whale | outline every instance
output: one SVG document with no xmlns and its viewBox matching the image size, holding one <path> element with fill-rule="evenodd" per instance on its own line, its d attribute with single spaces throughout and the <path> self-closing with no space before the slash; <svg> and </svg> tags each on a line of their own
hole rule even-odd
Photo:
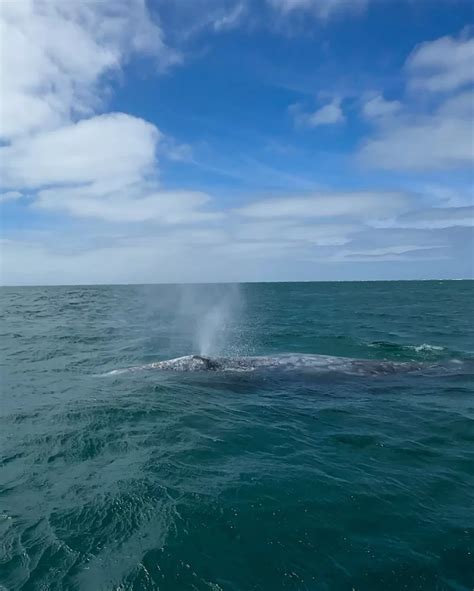
<svg viewBox="0 0 474 591">
<path fill-rule="evenodd" d="M 413 362 L 401 362 L 369 359 L 369 360 L 313 354 L 281 354 L 269 356 L 241 356 L 229 357 L 219 356 L 215 357 L 200 355 L 188 355 L 166 360 L 154 362 L 145 366 L 129 369 L 147 369 L 171 372 L 248 372 L 261 370 L 298 371 L 321 373 L 333 372 L 354 375 L 388 375 L 398 373 L 414 372 L 422 368 L 424 364 Z"/>
<path fill-rule="evenodd" d="M 428 363 L 424 361 L 396 361 L 373 359 L 365 359 L 314 354 L 284 353 L 275 355 L 249 356 L 211 356 L 194 354 L 153 362 L 148 364 L 112 370 L 102 374 L 96 374 L 98 377 L 116 375 L 132 372 L 156 370 L 165 373 L 177 373 L 181 372 L 196 373 L 204 373 L 273 372 L 299 372 L 307 374 L 344 374 L 352 376 L 380 376 L 398 374 L 421 373 L 434 376 L 447 375 L 472 375 L 474 371 L 474 360 L 451 359 L 439 362 Z"/>
</svg>

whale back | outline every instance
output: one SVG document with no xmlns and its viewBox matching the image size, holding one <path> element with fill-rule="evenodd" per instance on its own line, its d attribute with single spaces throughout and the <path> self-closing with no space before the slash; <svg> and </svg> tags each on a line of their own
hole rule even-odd
<svg viewBox="0 0 474 591">
<path fill-rule="evenodd" d="M 417 363 L 411 363 L 371 360 L 366 360 L 320 355 L 309 355 L 287 354 L 274 356 L 220 357 L 212 357 L 197 355 L 192 355 L 156 362 L 150 365 L 150 368 L 164 371 L 181 372 L 239 371 L 272 370 L 278 369 L 284 371 L 298 370 L 322 373 L 329 372 L 338 372 L 356 375 L 379 375 L 392 374 L 401 372 L 414 371 L 422 367 Z"/>
</svg>

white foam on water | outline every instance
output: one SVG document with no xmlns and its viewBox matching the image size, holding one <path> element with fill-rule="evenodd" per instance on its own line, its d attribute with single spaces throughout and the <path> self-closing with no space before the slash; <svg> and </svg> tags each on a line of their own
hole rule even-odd
<svg viewBox="0 0 474 591">
<path fill-rule="evenodd" d="M 425 352 L 434 352 L 445 351 L 446 347 L 425 343 L 418 345 L 406 345 L 394 343 L 386 342 L 374 342 L 369 344 L 366 346 L 373 348 L 385 348 L 392 349 L 407 350 L 414 351 L 418 353 Z"/>
<path fill-rule="evenodd" d="M 417 352 L 441 351 L 443 351 L 445 348 L 441 346 L 432 345 L 424 343 L 424 344 L 419 345 L 407 346 L 408 349 L 411 349 Z"/>
</svg>

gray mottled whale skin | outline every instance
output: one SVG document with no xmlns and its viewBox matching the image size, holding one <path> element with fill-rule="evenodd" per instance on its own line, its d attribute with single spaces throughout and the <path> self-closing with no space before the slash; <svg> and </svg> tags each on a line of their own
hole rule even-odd
<svg viewBox="0 0 474 591">
<path fill-rule="evenodd" d="M 305 370 L 318 373 L 337 372 L 355 375 L 382 375 L 415 371 L 421 368 L 421 364 L 406 362 L 396 362 L 373 360 L 365 360 L 330 356 L 320 355 L 283 354 L 275 356 L 221 357 L 210 357 L 198 355 L 192 355 L 156 362 L 141 368 L 175 372 L 197 372 L 201 371 L 234 372 L 277 369 L 286 371 L 297 370 Z"/>
</svg>

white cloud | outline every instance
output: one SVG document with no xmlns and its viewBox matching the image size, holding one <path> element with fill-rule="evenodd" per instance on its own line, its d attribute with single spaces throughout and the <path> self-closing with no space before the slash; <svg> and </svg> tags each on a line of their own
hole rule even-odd
<svg viewBox="0 0 474 591">
<path fill-rule="evenodd" d="M 232 232 L 232 240 L 236 242 L 278 243 L 283 241 L 287 244 L 295 243 L 320 246 L 334 246 L 346 244 L 350 239 L 350 235 L 360 230 L 360 226 L 356 224 L 323 224 L 311 223 L 305 224 L 297 223 L 293 220 L 266 219 L 253 222 L 248 222 L 240 220 L 235 220 L 235 225 Z"/>
<path fill-rule="evenodd" d="M 408 122 L 401 121 L 399 127 L 395 126 L 382 130 L 379 136 L 367 142 L 361 149 L 360 156 L 365 163 L 385 169 L 426 170 L 432 170 L 470 166 L 474 160 L 474 145 L 471 121 L 459 117 L 445 118 L 439 114 L 420 121 Z"/>
<path fill-rule="evenodd" d="M 386 101 L 382 95 L 375 95 L 365 100 L 362 107 L 362 112 L 365 118 L 371 120 L 385 117 L 389 117 L 397 113 L 401 108 L 401 103 L 398 101 Z"/>
<path fill-rule="evenodd" d="M 157 172 L 155 153 L 161 134 L 155 126 L 141 119 L 120 113 L 111 113 L 90 118 L 50 131 L 41 132 L 29 138 L 19 139 L 10 146 L 0 148 L 1 176 L 5 186 L 39 189 L 35 205 L 44 209 L 64 212 L 75 217 L 89 217 L 111 222 L 137 222 L 152 221 L 164 224 L 185 224 L 207 222 L 220 218 L 222 214 L 201 209 L 209 204 L 210 197 L 202 192 L 192 191 L 167 191 L 159 187 L 155 177 Z"/>
<path fill-rule="evenodd" d="M 447 257 L 443 251 L 446 245 L 420 245 L 413 244 L 409 245 L 396 245 L 385 247 L 360 250 L 356 249 L 348 249 L 339 251 L 333 258 L 333 260 L 340 261 L 363 262 L 384 261 L 435 260 L 439 260 Z"/>
<path fill-rule="evenodd" d="M 394 219 L 376 223 L 375 226 L 382 228 L 404 228 L 427 229 L 439 229 L 463 226 L 466 227 L 474 227 L 474 206 L 462 206 L 460 207 L 433 208 L 413 211 L 401 215 Z"/>
<path fill-rule="evenodd" d="M 0 148 L 0 172 L 3 186 L 7 188 L 40 190 L 33 205 L 44 209 L 65 212 L 74 217 L 92 217 L 110 222 L 129 222 L 151 221 L 167 224 L 186 224 L 214 220 L 222 215 L 206 210 L 210 197 L 197 191 L 166 191 L 158 185 L 156 149 L 161 142 L 161 154 L 173 160 L 187 160 L 192 158 L 191 148 L 163 136 L 155 126 L 139 118 L 122 113 L 94 114 L 107 90 L 108 75 L 118 71 L 133 53 L 148 54 L 161 69 L 180 61 L 180 56 L 165 45 L 161 28 L 151 19 L 144 0 L 121 0 L 111 3 L 95 0 L 80 2 L 63 2 L 59 0 L 22 0 L 1 4 L 0 24 L 2 37 L 1 74 L 2 101 L 0 106 L 1 136 L 7 143 Z M 219 24 L 224 28 L 240 16 L 236 10 Z M 12 199 L 17 191 L 7 191 L 2 200 Z"/>
<path fill-rule="evenodd" d="M 212 221 L 223 218 L 221 213 L 200 210 L 210 202 L 210 198 L 207 194 L 194 191 L 168 191 L 156 189 L 146 193 L 146 187 L 139 186 L 133 195 L 133 187 L 125 187 L 118 191 L 113 191 L 109 193 L 100 190 L 96 196 L 80 188 L 70 189 L 54 189 L 44 190 L 39 193 L 38 206 L 44 209 L 63 211 L 75 217 L 88 217 L 100 219 L 109 222 L 126 222 L 133 223 L 149 221 L 154 221 L 163 224 L 188 224 Z"/>
<path fill-rule="evenodd" d="M 227 13 L 220 16 L 216 17 L 212 24 L 212 28 L 217 32 L 225 31 L 234 28 L 239 25 L 246 11 L 245 6 L 243 2 L 239 2 Z"/>
<path fill-rule="evenodd" d="M 19 199 L 23 197 L 23 193 L 16 191 L 6 191 L 8 192 L 0 193 L 0 203 L 2 203 L 10 201 L 14 201 Z"/>
<path fill-rule="evenodd" d="M 407 194 L 400 192 L 349 192 L 345 193 L 329 192 L 327 193 L 319 193 L 307 196 L 301 196 L 267 199 L 250 204 L 237 210 L 241 215 L 256 218 L 286 218 L 293 219 L 304 218 L 328 218 L 349 216 L 357 220 L 365 220 L 396 215 L 411 208 L 410 199 Z"/>
<path fill-rule="evenodd" d="M 65 2 L 58 0 L 20 0 L 0 3 L 0 37 L 3 41 L 0 56 L 0 86 L 2 90 L 0 105 L 0 137 L 7 139 L 42 129 L 50 129 L 68 122 L 71 118 L 90 113 L 98 104 L 98 85 L 108 73 L 118 70 L 133 52 L 150 54 L 162 68 L 180 61 L 180 56 L 165 45 L 160 27 L 150 19 L 144 0 L 119 0 L 113 3 L 96 0 Z"/>
<path fill-rule="evenodd" d="M 259 219 L 247 221 L 230 214 L 222 223 L 182 228 L 171 225 L 162 225 L 159 232 L 148 224 L 130 225 L 130 221 L 114 227 L 76 221 L 60 227 L 53 233 L 28 232 L 24 237 L 0 241 L 1 258 L 0 279 L 3 284 L 166 282 L 323 279 L 348 278 L 347 271 L 353 279 L 388 278 L 420 278 L 420 267 L 415 263 L 422 261 L 428 265 L 423 267 L 424 276 L 469 276 L 472 272 L 472 257 L 466 257 L 466 245 L 472 244 L 472 228 L 421 229 L 373 228 L 364 223 L 322 223 L 309 220 Z M 389 261 L 404 263 L 399 267 L 377 265 Z M 214 256 L 209 256 L 210 247 Z"/>
<path fill-rule="evenodd" d="M 299 103 L 289 106 L 289 112 L 293 117 L 296 126 L 314 128 L 323 125 L 330 125 L 345 122 L 345 117 L 341 107 L 341 99 L 335 98 L 330 102 L 314 112 L 305 112 Z"/>
<path fill-rule="evenodd" d="M 167 38 L 171 39 L 181 47 L 189 47 L 189 43 L 207 34 L 224 33 L 245 25 L 252 21 L 254 14 L 250 9 L 254 5 L 248 0 L 165 0 L 154 4 L 160 13 L 160 22 L 167 33 Z"/>
<path fill-rule="evenodd" d="M 469 91 L 465 94 L 446 100 L 433 115 L 402 115 L 382 124 L 376 136 L 365 142 L 360 151 L 359 158 L 366 164 L 386 169 L 419 170 L 436 170 L 471 166 L 474 161 L 474 126 L 472 116 L 472 103 L 474 99 L 474 93 Z"/>
<path fill-rule="evenodd" d="M 461 92 L 458 94 L 453 96 L 441 103 L 438 110 L 438 114 L 443 117 L 450 118 L 456 118 L 465 120 L 470 126 L 471 131 L 474 135 L 474 89 Z"/>
<path fill-rule="evenodd" d="M 409 263 L 420 261 L 434 261 L 432 267 L 423 267 L 424 276 L 469 276 L 472 272 L 472 263 L 463 256 L 466 242 L 473 241 L 465 232 L 461 238 L 463 246 L 456 246 L 457 236 L 446 230 L 365 230 L 352 235 L 342 249 L 340 245 L 317 245 L 289 239 L 283 234 L 276 238 L 238 238 L 222 227 L 185 230 L 162 227 L 158 236 L 155 232 L 146 234 L 142 226 L 135 235 L 130 235 L 128 227 L 116 236 L 102 233 L 99 241 L 94 241 L 88 224 L 83 234 L 78 227 L 74 234 L 66 228 L 53 235 L 31 236 L 26 239 L 0 241 L 1 260 L 0 280 L 3 284 L 92 283 L 127 283 L 219 281 L 325 279 L 341 279 L 341 271 L 350 269 L 351 277 L 357 279 L 385 278 L 420 277 L 420 267 Z M 402 267 L 383 266 L 378 268 L 377 262 L 398 261 L 405 263 Z M 453 265 L 453 257 L 461 262 L 456 269 Z M 356 263 L 373 263 L 359 268 Z M 209 256 L 210 246 L 214 256 Z"/>
<path fill-rule="evenodd" d="M 274 9 L 285 15 L 296 12 L 306 12 L 314 14 L 318 18 L 325 20 L 337 13 L 345 11 L 350 11 L 354 12 L 361 11 L 367 6 L 369 0 L 352 0 L 349 2 L 346 0 L 267 0 L 268 4 Z"/>
<path fill-rule="evenodd" d="M 190 157 L 190 148 L 162 135 L 156 127 L 140 118 L 121 113 L 93 115 L 106 91 L 106 75 L 118 71 L 134 52 L 150 55 L 161 68 L 179 62 L 180 56 L 164 44 L 162 30 L 150 17 L 144 0 L 121 0 L 111 3 L 94 0 L 79 2 L 63 2 L 59 0 L 21 0 L 1 4 L 0 24 L 2 37 L 1 72 L 2 96 L 0 114 L 4 144 L 0 149 L 0 174 L 4 188 L 40 190 L 34 204 L 45 209 L 63 211 L 73 216 L 94 217 L 112 222 L 152 220 L 167 224 L 186 223 L 215 219 L 216 214 L 198 211 L 210 198 L 198 192 L 166 192 L 158 186 L 156 148 L 162 139 L 162 150 L 171 159 L 183 160 Z M 10 191 L 3 195 L 10 196 L 17 193 Z"/>
<path fill-rule="evenodd" d="M 41 132 L 33 136 L 19 139 L 9 146 L 0 148 L 0 169 L 3 185 L 10 187 L 40 187 L 44 185 L 77 183 L 78 184 L 112 180 L 118 183 L 127 183 L 143 176 L 152 171 L 155 161 L 155 147 L 161 135 L 156 127 L 141 119 L 120 113 L 111 113 L 90 118 L 54 130 Z"/>
<path fill-rule="evenodd" d="M 456 120 L 440 121 L 434 118 L 426 123 L 402 125 L 401 127 L 387 130 L 378 138 L 368 141 L 362 149 L 360 156 L 365 163 L 385 169 L 402 169 L 409 170 L 454 168 L 458 166 L 468 166 L 473 160 L 473 150 L 472 133 L 463 121 Z"/>
<path fill-rule="evenodd" d="M 407 88 L 425 92 L 417 95 L 408 93 L 407 102 L 403 105 L 396 101 L 387 102 L 380 95 L 363 104 L 363 113 L 366 118 L 371 118 L 377 127 L 375 135 L 362 144 L 358 154 L 359 160 L 368 165 L 389 170 L 430 171 L 470 168 L 474 161 L 474 90 L 464 88 L 474 82 L 474 38 L 464 33 L 458 38 L 444 37 L 418 45 L 406 60 Z M 425 99 L 428 92 L 430 100 Z"/>
<path fill-rule="evenodd" d="M 419 193 L 425 195 L 425 201 L 432 203 L 435 208 L 455 208 L 468 206 L 472 205 L 474 198 L 474 186 L 473 182 L 459 185 L 455 183 L 452 185 L 422 182 L 412 184 L 413 188 Z"/>
<path fill-rule="evenodd" d="M 156 180 L 156 164 L 155 153 L 160 134 L 156 127 L 141 119 L 120 113 L 114 113 L 90 118 L 52 131 L 42 132 L 28 139 L 18 140 L 11 146 L 0 148 L 1 176 L 6 186 L 40 189 L 35 202 L 37 206 L 48 210 L 64 212 L 75 217 L 90 217 L 112 222 L 134 222 L 153 221 L 165 224 L 188 224 L 219 219 L 222 214 L 200 209 L 209 204 L 210 197 L 204 193 L 195 191 L 166 191 L 159 186 Z"/>
<path fill-rule="evenodd" d="M 172 161 L 181 162 L 193 162 L 193 149 L 191 145 L 177 142 L 172 136 L 163 136 L 160 140 L 160 154 Z"/>
<path fill-rule="evenodd" d="M 461 35 L 458 39 L 447 36 L 428 42 L 423 43 L 416 47 L 407 60 L 406 69 L 411 79 L 410 83 L 413 88 L 434 92 L 442 92 L 453 91 L 466 85 L 474 83 L 474 37 L 468 37 Z"/>
<path fill-rule="evenodd" d="M 340 104 L 340 100 L 335 99 L 329 104 L 325 105 L 315 112 L 309 115 L 308 120 L 308 125 L 311 127 L 315 127 L 321 125 L 325 125 L 339 123 L 345 120 Z"/>
</svg>

